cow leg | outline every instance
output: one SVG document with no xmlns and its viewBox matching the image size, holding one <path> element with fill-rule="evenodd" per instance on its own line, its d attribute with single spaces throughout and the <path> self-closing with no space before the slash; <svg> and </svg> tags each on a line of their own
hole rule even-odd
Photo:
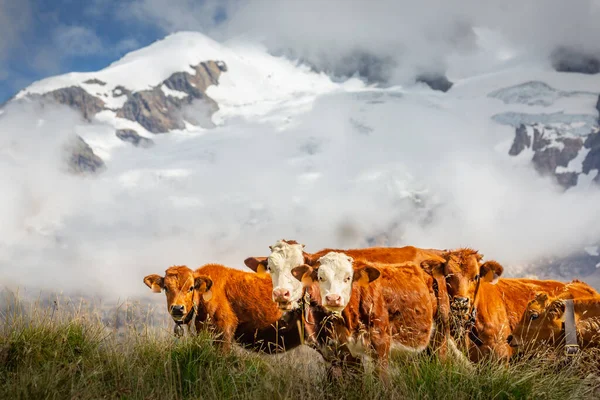
<svg viewBox="0 0 600 400">
<path fill-rule="evenodd" d="M 387 334 L 387 330 L 374 330 L 371 335 L 371 344 L 376 356 L 375 363 L 376 370 L 379 376 L 386 385 L 389 384 L 390 380 L 388 370 L 389 360 L 389 356 L 391 348 L 391 338 L 389 334 Z"/>
<path fill-rule="evenodd" d="M 429 345 L 441 360 L 447 360 L 449 342 L 451 339 L 451 331 L 450 327 L 451 315 L 449 297 L 446 286 L 445 279 L 434 277 L 433 286 L 437 305 L 435 315 L 434 314 L 432 320 L 434 327 L 433 336 Z"/>
<path fill-rule="evenodd" d="M 232 344 L 234 339 L 234 335 L 238 325 L 238 321 L 237 318 L 230 308 L 224 305 L 214 314 L 214 323 L 218 331 L 222 336 L 222 340 L 218 342 L 222 350 L 226 353 L 230 352 Z"/>
</svg>

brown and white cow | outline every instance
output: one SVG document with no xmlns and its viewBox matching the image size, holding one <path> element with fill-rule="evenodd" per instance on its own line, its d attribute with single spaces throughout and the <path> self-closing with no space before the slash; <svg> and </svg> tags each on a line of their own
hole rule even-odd
<svg viewBox="0 0 600 400">
<path fill-rule="evenodd" d="M 537 350 L 546 346 L 559 347 L 564 346 L 565 334 L 563 327 L 565 310 L 565 300 L 573 296 L 565 295 L 550 298 L 546 293 L 538 293 L 533 300 L 529 302 L 525 312 L 508 340 L 510 345 L 518 350 Z M 581 348 L 600 347 L 600 297 L 587 297 L 573 300 L 577 338 L 578 344 Z"/>
<path fill-rule="evenodd" d="M 506 360 L 514 353 L 507 341 L 508 336 L 512 333 L 530 301 L 537 291 L 555 295 L 566 292 L 574 297 L 593 296 L 598 293 L 587 284 L 577 281 L 567 283 L 551 280 L 543 280 L 508 278 L 499 278 L 503 271 L 503 267 L 495 261 L 488 261 L 480 265 L 481 255 L 470 249 L 461 249 L 443 254 L 446 263 L 428 262 L 432 269 L 437 270 L 445 276 L 451 301 L 452 315 L 452 332 L 454 336 L 461 336 L 463 327 L 466 331 L 465 342 L 471 361 L 478 361 L 489 356 L 493 356 Z"/>
<path fill-rule="evenodd" d="M 207 264 L 194 271 L 184 266 L 175 266 L 167 269 L 164 277 L 157 275 L 150 275 L 144 278 L 144 283 L 156 292 L 165 291 L 167 299 L 167 309 L 175 322 L 189 325 L 194 321 L 197 331 L 206 323 L 215 328 L 217 332 L 223 336 L 222 341 L 224 350 L 229 350 L 233 341 L 249 349 L 270 353 L 289 350 L 302 344 L 304 338 L 301 330 L 302 316 L 301 312 L 289 313 L 285 316 L 271 300 L 272 285 L 270 278 L 230 268 L 217 264 Z"/>
<path fill-rule="evenodd" d="M 441 356 L 445 356 L 447 344 L 453 347 L 453 343 L 447 343 L 449 334 L 448 323 L 449 304 L 445 284 L 442 277 L 428 274 L 419 264 L 426 260 L 445 261 L 441 257 L 428 250 L 420 249 L 411 246 L 400 248 L 386 248 L 382 247 L 344 250 L 325 249 L 313 254 L 305 253 L 303 245 L 293 241 L 279 240 L 271 247 L 270 257 L 250 257 L 245 260 L 245 264 L 258 273 L 269 272 L 273 282 L 273 299 L 282 310 L 296 310 L 302 300 L 303 286 L 292 274 L 293 269 L 304 264 L 314 266 L 319 258 L 331 252 L 341 252 L 351 257 L 357 262 L 368 263 L 383 271 L 378 283 L 382 290 L 392 328 L 393 347 L 400 350 L 421 351 L 427 348 L 439 351 Z"/>
<path fill-rule="evenodd" d="M 376 367 L 383 379 L 387 381 L 387 370 L 391 341 L 389 320 L 386 306 L 379 283 L 380 270 L 363 263 L 354 263 L 352 258 L 342 253 L 330 252 L 317 260 L 314 266 L 302 265 L 294 268 L 292 272 L 294 277 L 305 286 L 310 298 L 308 310 L 313 338 L 325 359 L 331 363 L 329 374 L 340 375 L 342 367 L 347 367 L 351 363 L 359 364 L 362 357 L 372 357 L 376 362 Z"/>
</svg>

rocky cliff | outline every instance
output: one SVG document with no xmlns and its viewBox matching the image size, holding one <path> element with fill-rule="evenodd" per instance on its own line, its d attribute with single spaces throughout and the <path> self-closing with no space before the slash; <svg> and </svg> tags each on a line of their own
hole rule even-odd
<svg viewBox="0 0 600 400">
<path fill-rule="evenodd" d="M 26 94 L 24 98 L 35 101 L 52 102 L 65 105 L 77 111 L 89 123 L 102 111 L 114 113 L 116 118 L 138 123 L 141 129 L 153 134 L 160 134 L 179 129 L 184 129 L 186 123 L 207 128 L 214 127 L 210 118 L 219 108 L 217 103 L 206 94 L 206 89 L 212 85 L 218 85 L 220 75 L 228 69 L 223 61 L 206 61 L 190 67 L 188 71 L 175 72 L 166 79 L 147 89 L 134 91 L 122 85 L 118 85 L 102 93 L 93 89 L 99 87 L 106 89 L 107 83 L 97 78 L 91 78 L 81 81 L 79 85 L 72 85 L 41 93 Z M 104 161 L 99 158 L 82 138 L 78 137 L 77 141 L 66 146 L 70 150 L 69 170 L 76 173 L 93 173 L 103 171 L 106 167 Z M 153 139 L 142 136 L 136 129 L 116 129 L 116 137 L 137 147 L 146 148 L 154 145 Z"/>
<path fill-rule="evenodd" d="M 516 127 L 514 139 L 508 153 L 512 156 L 519 156 L 524 150 L 530 150 L 532 154 L 531 161 L 534 167 L 540 174 L 554 176 L 557 182 L 566 189 L 577 185 L 581 173 L 586 175 L 593 174 L 593 182 L 600 183 L 600 126 L 593 127 L 589 133 L 583 135 L 575 133 L 567 127 L 539 124 L 521 124 Z M 595 107 L 600 112 L 600 96 Z"/>
<path fill-rule="evenodd" d="M 217 85 L 220 74 L 228 69 L 223 62 L 208 61 L 193 67 L 195 71 L 193 75 L 187 72 L 178 72 L 173 74 L 167 79 L 151 89 L 132 93 L 123 89 L 117 94 L 128 96 L 122 108 L 117 111 L 117 117 L 123 118 L 137 122 L 150 132 L 155 133 L 164 133 L 171 130 L 184 128 L 184 119 L 182 111 L 183 107 L 195 101 L 201 101 L 206 107 L 207 112 L 211 115 L 219 109 L 215 101 L 205 94 L 206 90 L 210 85 Z M 197 124 L 194 120 L 186 122 Z"/>
</svg>

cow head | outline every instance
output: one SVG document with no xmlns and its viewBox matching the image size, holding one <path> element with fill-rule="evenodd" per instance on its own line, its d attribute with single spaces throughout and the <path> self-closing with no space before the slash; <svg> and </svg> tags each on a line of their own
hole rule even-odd
<svg viewBox="0 0 600 400">
<path fill-rule="evenodd" d="M 503 267 L 495 261 L 491 261 L 481 264 L 483 256 L 474 250 L 468 249 L 460 249 L 458 250 L 445 252 L 441 255 L 445 259 L 445 263 L 431 260 L 422 262 L 423 268 L 442 270 L 447 284 L 448 293 L 451 299 L 451 305 L 452 311 L 456 314 L 466 315 L 472 304 L 475 299 L 475 291 L 479 281 L 487 282 L 495 284 L 498 278 L 503 272 Z"/>
<path fill-rule="evenodd" d="M 201 295 L 205 300 L 209 300 L 212 295 L 211 288 L 213 281 L 207 276 L 199 275 L 186 266 L 172 266 L 166 270 L 164 277 L 155 274 L 149 275 L 144 278 L 144 283 L 156 293 L 165 292 L 167 300 L 167 310 L 175 322 L 183 322 L 191 311 L 197 306 Z"/>
<path fill-rule="evenodd" d="M 533 348 L 540 345 L 554 343 L 561 334 L 564 317 L 565 305 L 563 299 L 550 299 L 546 293 L 538 293 L 533 300 L 529 302 L 525 311 L 521 319 L 515 328 L 512 335 L 508 336 L 508 342 L 512 347 L 529 348 Z"/>
<path fill-rule="evenodd" d="M 296 267 L 305 264 L 304 245 L 293 241 L 279 240 L 273 246 L 269 246 L 271 253 L 268 258 L 250 257 L 244 261 L 247 266 L 259 274 L 269 271 L 272 281 L 273 290 L 272 295 L 273 301 L 277 303 L 279 308 L 283 311 L 288 311 L 297 308 L 302 297 L 303 289 L 302 283 L 295 279 L 292 270 Z"/>
<path fill-rule="evenodd" d="M 344 310 L 350 299 L 352 292 L 352 287 L 354 282 L 365 286 L 376 279 L 380 276 L 380 271 L 373 267 L 363 263 L 358 263 L 353 266 L 353 259 L 343 253 L 330 252 L 319 259 L 314 267 L 309 266 L 305 264 L 293 269 L 293 275 L 299 282 L 303 282 L 307 286 L 317 282 L 320 294 L 321 305 L 329 311 L 340 312 Z"/>
</svg>

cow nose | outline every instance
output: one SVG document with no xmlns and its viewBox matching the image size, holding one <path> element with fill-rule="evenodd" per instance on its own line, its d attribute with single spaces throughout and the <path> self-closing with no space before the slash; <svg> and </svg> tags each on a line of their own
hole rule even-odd
<svg viewBox="0 0 600 400">
<path fill-rule="evenodd" d="M 290 291 L 286 289 L 277 289 L 273 290 L 273 297 L 276 302 L 289 302 L 290 298 Z"/>
<path fill-rule="evenodd" d="M 454 297 L 453 302 L 453 306 L 456 308 L 460 309 L 467 308 L 469 303 L 469 299 L 465 297 Z"/>
<path fill-rule="evenodd" d="M 185 306 L 183 305 L 172 305 L 171 308 L 171 314 L 176 315 L 182 315 L 184 314 Z"/>
<path fill-rule="evenodd" d="M 341 296 L 337 294 L 329 294 L 325 297 L 327 304 L 328 305 L 333 306 L 337 306 L 341 305 Z"/>
<path fill-rule="evenodd" d="M 511 343 L 513 339 L 513 335 L 509 335 L 507 338 L 507 343 L 510 344 L 511 344 Z"/>
</svg>

